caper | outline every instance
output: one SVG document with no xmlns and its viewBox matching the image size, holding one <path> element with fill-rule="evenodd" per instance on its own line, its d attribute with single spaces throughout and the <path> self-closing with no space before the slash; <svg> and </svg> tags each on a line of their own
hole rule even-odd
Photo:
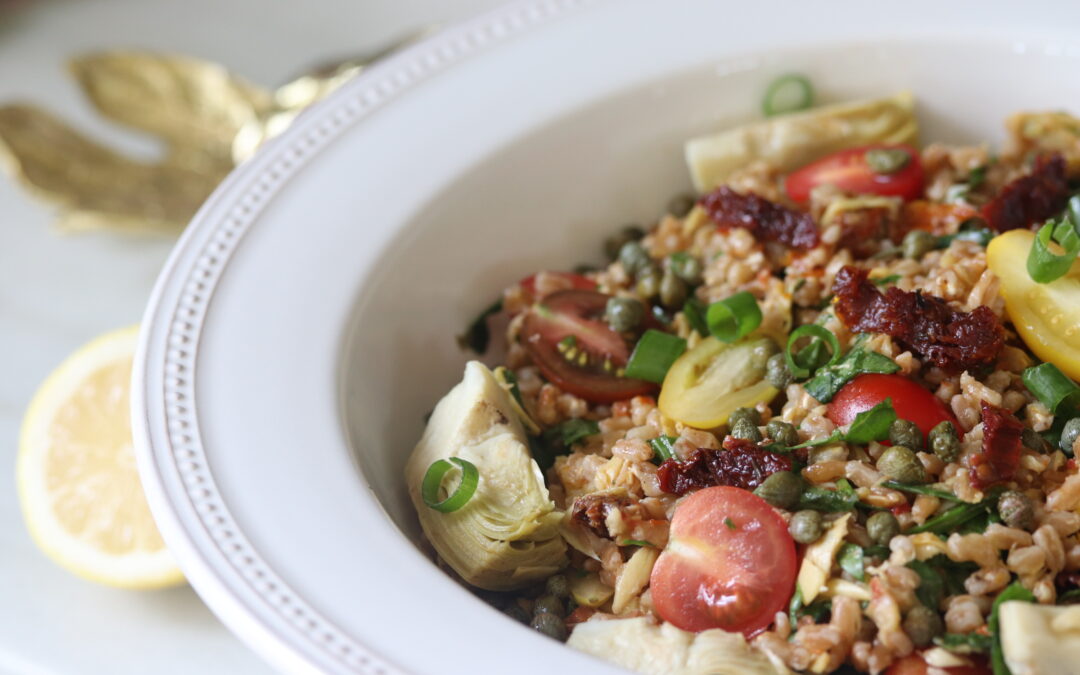
<svg viewBox="0 0 1080 675">
<path fill-rule="evenodd" d="M 618 258 L 627 274 L 631 276 L 636 276 L 641 272 L 652 264 L 652 260 L 641 244 L 636 241 L 628 241 L 619 249 Z"/>
<path fill-rule="evenodd" d="M 1074 447 L 1076 443 L 1077 438 L 1080 438 L 1080 417 L 1075 417 L 1067 422 L 1063 427 L 1059 441 L 1059 446 L 1066 455 L 1072 456 Z"/>
<path fill-rule="evenodd" d="M 794 425 L 775 418 L 768 422 L 766 429 L 767 434 L 774 442 L 786 447 L 797 445 L 800 440 Z"/>
<path fill-rule="evenodd" d="M 749 418 L 741 417 L 735 424 L 731 426 L 731 435 L 736 438 L 743 439 L 755 442 L 760 442 L 763 437 L 758 427 Z"/>
<path fill-rule="evenodd" d="M 638 272 L 637 277 L 636 291 L 639 296 L 646 299 L 650 299 L 654 298 L 659 294 L 662 276 L 659 268 L 651 264 Z"/>
<path fill-rule="evenodd" d="M 1025 427 L 1022 432 L 1021 437 L 1022 444 L 1031 451 L 1042 454 L 1049 454 L 1053 449 L 1049 442 L 1033 429 L 1029 427 Z"/>
<path fill-rule="evenodd" d="M 936 247 L 937 240 L 935 236 L 923 230 L 911 230 L 903 239 L 901 246 L 905 258 L 917 260 Z"/>
<path fill-rule="evenodd" d="M 736 423 L 743 418 L 747 418 L 754 426 L 761 425 L 761 414 L 756 408 L 748 407 L 740 407 L 731 412 L 728 421 L 729 426 L 733 428 Z"/>
<path fill-rule="evenodd" d="M 567 599 L 570 595 L 570 590 L 567 578 L 561 574 L 557 574 L 548 578 L 545 584 L 545 590 L 547 594 L 560 599 Z"/>
<path fill-rule="evenodd" d="M 923 437 L 918 425 L 908 420 L 900 419 L 896 419 L 889 428 L 888 437 L 891 444 L 905 446 L 917 451 L 923 447 Z"/>
<path fill-rule="evenodd" d="M 1034 507 L 1030 498 L 1017 490 L 1007 490 L 1001 494 L 998 500 L 998 512 L 1003 522 L 1010 527 L 1028 530 L 1034 523 Z"/>
<path fill-rule="evenodd" d="M 620 333 L 632 330 L 638 326 L 644 318 L 645 310 L 643 304 L 636 299 L 621 297 L 611 297 L 606 303 L 605 317 L 611 329 Z"/>
<path fill-rule="evenodd" d="M 766 379 L 770 384 L 778 389 L 783 390 L 795 380 L 794 376 L 788 367 L 784 354 L 778 353 L 770 357 L 766 364 Z"/>
<path fill-rule="evenodd" d="M 920 604 L 909 610 L 903 621 L 902 626 L 905 632 L 916 647 L 922 648 L 930 645 L 935 637 L 944 632 L 944 624 L 937 611 Z"/>
<path fill-rule="evenodd" d="M 789 471 L 778 471 L 768 476 L 753 492 L 774 507 L 785 509 L 789 509 L 797 503 L 804 489 L 804 480 L 798 475 Z"/>
<path fill-rule="evenodd" d="M 922 464 L 913 450 L 904 446 L 892 446 L 884 451 L 878 459 L 877 464 L 878 470 L 891 479 L 903 483 L 923 483 L 926 479 L 926 471 Z"/>
<path fill-rule="evenodd" d="M 550 594 L 546 594 L 539 597 L 535 602 L 533 608 L 533 614 L 536 615 L 542 613 L 549 613 L 560 617 L 564 616 L 565 609 L 562 601 L 554 595 Z"/>
<path fill-rule="evenodd" d="M 645 233 L 643 229 L 636 225 L 628 225 L 620 229 L 620 231 L 606 240 L 604 246 L 606 255 L 612 260 L 618 258 L 622 248 L 629 242 L 635 242 L 644 237 Z"/>
<path fill-rule="evenodd" d="M 804 544 L 810 544 L 817 540 L 821 535 L 823 531 L 823 522 L 821 514 L 817 511 L 813 510 L 802 510 L 793 514 L 788 526 L 789 532 L 796 542 Z"/>
<path fill-rule="evenodd" d="M 568 632 L 564 620 L 550 613 L 540 613 L 534 615 L 530 624 L 532 628 L 545 635 L 561 642 L 566 640 Z"/>
<path fill-rule="evenodd" d="M 899 522 L 893 514 L 887 511 L 877 511 L 868 517 L 865 526 L 869 537 L 877 544 L 883 546 L 887 546 L 893 537 L 897 536 L 900 532 Z"/>
<path fill-rule="evenodd" d="M 664 306 L 674 309 L 681 308 L 686 299 L 688 292 L 687 284 L 672 272 L 671 268 L 664 272 L 660 282 L 659 291 L 661 301 Z"/>
<path fill-rule="evenodd" d="M 697 200 L 695 195 L 687 193 L 676 194 L 668 203 L 667 208 L 668 213 L 678 218 L 683 218 L 691 211 L 696 204 Z"/>
<path fill-rule="evenodd" d="M 504 613 L 511 618 L 523 624 L 528 624 L 530 621 L 530 614 L 517 603 L 513 601 L 504 611 Z"/>
<path fill-rule="evenodd" d="M 701 262 L 695 257 L 685 253 L 682 253 L 671 256 L 669 263 L 669 268 L 677 277 L 690 286 L 696 286 L 702 283 L 703 277 L 703 270 Z"/>
<path fill-rule="evenodd" d="M 890 174 L 898 171 L 906 166 L 910 162 L 911 158 L 910 152 L 902 148 L 876 148 L 866 151 L 864 156 L 867 163 L 871 170 L 878 174 Z"/>
<path fill-rule="evenodd" d="M 927 444 L 931 451 L 944 462 L 951 462 L 956 460 L 960 453 L 961 445 L 955 427 L 951 422 L 946 420 L 941 422 L 932 428 L 927 438 Z"/>
</svg>

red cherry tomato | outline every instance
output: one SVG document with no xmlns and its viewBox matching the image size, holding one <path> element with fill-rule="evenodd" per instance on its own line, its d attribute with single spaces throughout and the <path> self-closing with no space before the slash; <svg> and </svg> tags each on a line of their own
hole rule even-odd
<svg viewBox="0 0 1080 675">
<path fill-rule="evenodd" d="M 927 675 L 929 667 L 920 653 L 916 652 L 893 662 L 885 672 L 885 675 Z M 945 668 L 944 672 L 954 675 L 990 675 L 991 671 L 982 657 L 972 656 L 973 665 L 969 666 L 960 666 Z"/>
<path fill-rule="evenodd" d="M 898 196 L 908 200 L 919 197 L 923 189 L 923 173 L 918 151 L 907 145 L 893 145 L 875 144 L 841 151 L 825 157 L 797 170 L 786 177 L 785 186 L 789 197 L 796 202 L 809 201 L 811 189 L 820 185 L 832 184 L 845 191 L 860 194 L 872 194 L 884 196 Z M 909 159 L 906 165 L 891 173 L 876 173 L 866 161 L 866 151 L 876 149 L 901 150 L 908 152 Z"/>
<path fill-rule="evenodd" d="M 793 592 L 797 566 L 795 546 L 784 520 L 766 501 L 745 490 L 726 485 L 699 490 L 677 505 L 671 524 L 669 544 L 661 554 L 651 573 L 650 586 L 655 609 L 662 619 L 684 630 L 699 631 L 716 628 L 751 636 L 767 628 L 773 621 L 776 613 L 787 606 Z"/>
<path fill-rule="evenodd" d="M 942 421 L 950 421 L 959 429 L 956 419 L 949 408 L 931 392 L 913 381 L 901 375 L 891 374 L 862 374 L 843 386 L 829 404 L 827 417 L 838 425 L 850 424 L 858 414 L 872 408 L 890 397 L 898 418 L 915 422 L 925 437 L 933 427 Z"/>
<path fill-rule="evenodd" d="M 550 294 L 528 310 L 521 332 L 522 343 L 544 376 L 563 390 L 595 403 L 609 403 L 656 391 L 656 385 L 647 381 L 617 376 L 616 371 L 626 366 L 632 349 L 622 335 L 611 330 L 602 319 L 609 296 L 592 290 L 564 290 Z M 572 359 L 559 348 L 559 343 L 570 336 L 574 337 L 575 349 Z"/>
<path fill-rule="evenodd" d="M 597 286 L 596 282 L 581 275 L 575 273 L 563 272 L 545 272 L 549 276 L 553 276 L 558 277 L 566 281 L 569 289 L 586 290 L 595 290 Z M 518 283 L 526 292 L 530 298 L 536 298 L 536 273 L 523 279 Z"/>
</svg>

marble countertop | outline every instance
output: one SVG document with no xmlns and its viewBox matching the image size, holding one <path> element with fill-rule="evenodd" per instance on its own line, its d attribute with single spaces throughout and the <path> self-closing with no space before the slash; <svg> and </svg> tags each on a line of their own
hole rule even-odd
<svg viewBox="0 0 1080 675">
<path fill-rule="evenodd" d="M 153 592 L 134 592 L 97 586 L 64 572 L 37 550 L 25 530 L 15 494 L 13 473 L 21 415 L 36 386 L 68 353 L 102 332 L 138 322 L 157 273 L 172 246 L 172 240 L 99 233 L 59 236 L 52 228 L 51 207 L 31 199 L 6 178 L 0 180 L 0 415 L 0 486 L 0 541 L 0 672 L 17 674 L 93 673 L 261 673 L 270 670 L 215 619 L 189 587 Z M 495 0 L 316 0 L 304 3 L 281 0 L 78 0 L 27 0 L 10 6 L 0 0 L 0 102 L 26 101 L 42 104 L 88 132 L 133 152 L 154 153 L 154 146 L 96 117 L 65 73 L 64 60 L 74 53 L 105 48 L 128 47 L 178 52 L 217 61 L 257 84 L 277 85 L 319 62 L 373 49 L 424 25 L 455 20 L 496 4 Z"/>
</svg>

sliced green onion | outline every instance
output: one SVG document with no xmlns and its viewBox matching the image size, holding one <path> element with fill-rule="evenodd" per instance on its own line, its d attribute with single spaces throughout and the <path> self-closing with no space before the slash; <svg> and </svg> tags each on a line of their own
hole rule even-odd
<svg viewBox="0 0 1080 675">
<path fill-rule="evenodd" d="M 760 325 L 762 320 L 762 314 L 757 301 L 751 293 L 744 291 L 735 294 L 723 300 L 711 304 L 706 311 L 706 321 L 709 332 L 718 339 L 724 342 L 734 342 L 746 336 Z"/>
<path fill-rule="evenodd" d="M 893 274 L 884 277 L 876 278 L 871 278 L 870 280 L 874 285 L 879 286 L 884 286 L 894 282 L 899 281 L 902 277 L 898 274 Z"/>
<path fill-rule="evenodd" d="M 903 148 L 873 148 L 865 152 L 865 160 L 873 172 L 877 174 L 891 174 L 901 170 L 911 162 L 911 156 L 909 151 Z"/>
<path fill-rule="evenodd" d="M 830 348 L 832 353 L 830 358 L 822 367 L 830 366 L 840 359 L 841 353 L 839 342 L 836 336 L 830 331 L 821 326 L 814 324 L 807 324 L 795 329 L 789 336 L 785 350 L 785 359 L 789 369 L 796 378 L 807 378 L 810 374 L 810 370 L 797 362 L 793 350 L 797 341 L 803 337 L 816 337 L 825 341 Z"/>
<path fill-rule="evenodd" d="M 813 103 L 814 91 L 809 79 L 802 75 L 796 74 L 786 74 L 776 79 L 768 86 L 763 101 L 763 112 L 766 117 L 799 111 L 811 107 Z"/>
<path fill-rule="evenodd" d="M 1024 370 L 1022 377 L 1023 383 L 1054 415 L 1063 414 L 1068 408 L 1080 405 L 1080 387 L 1052 363 L 1047 362 Z"/>
<path fill-rule="evenodd" d="M 476 466 L 469 461 L 456 457 L 449 457 L 449 461 L 440 459 L 433 463 L 426 472 L 422 480 L 421 493 L 424 503 L 430 508 L 445 513 L 453 512 L 463 507 L 472 497 L 477 489 L 479 478 L 479 473 Z M 441 501 L 438 500 L 439 492 L 446 474 L 454 468 L 454 463 L 461 469 L 461 479 L 455 491 Z"/>
<path fill-rule="evenodd" d="M 658 463 L 671 459 L 675 456 L 673 445 L 678 437 L 664 435 L 651 440 L 648 442 L 654 453 L 654 460 Z"/>
<path fill-rule="evenodd" d="M 1067 218 L 1059 223 L 1048 222 L 1040 228 L 1028 256 L 1026 263 L 1027 270 L 1032 280 L 1041 284 L 1049 283 L 1067 274 L 1080 251 L 1080 236 L 1073 225 Z M 1049 247 L 1053 238 L 1065 251 L 1060 255 L 1052 252 Z"/>
<path fill-rule="evenodd" d="M 640 379 L 656 383 L 662 383 L 667 371 L 675 361 L 686 349 L 686 340 L 674 335 L 653 329 L 649 329 L 642 336 L 637 343 L 626 367 L 626 377 Z"/>
<path fill-rule="evenodd" d="M 620 542 L 619 546 L 629 546 L 644 547 L 657 548 L 654 544 L 650 542 L 645 540 L 640 540 L 628 539 Z"/>
<path fill-rule="evenodd" d="M 703 337 L 707 337 L 709 333 L 708 325 L 705 318 L 706 308 L 702 302 L 695 298 L 690 298 L 685 303 L 682 311 L 691 329 L 696 331 Z"/>
<path fill-rule="evenodd" d="M 882 483 L 883 487 L 906 492 L 934 497 L 948 501 L 956 502 L 963 501 L 950 492 L 923 485 L 909 485 L 889 480 Z"/>
<path fill-rule="evenodd" d="M 812 372 L 823 366 L 829 361 L 830 353 L 828 348 L 825 342 L 817 338 L 813 338 L 811 342 L 806 346 L 798 351 L 793 358 L 797 365 Z"/>
</svg>

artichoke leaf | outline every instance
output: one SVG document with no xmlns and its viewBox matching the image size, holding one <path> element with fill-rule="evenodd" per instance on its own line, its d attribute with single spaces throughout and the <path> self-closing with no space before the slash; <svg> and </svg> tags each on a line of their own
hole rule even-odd
<svg viewBox="0 0 1080 675">
<path fill-rule="evenodd" d="M 806 111 L 778 117 L 691 139 L 685 145 L 685 154 L 696 189 L 701 192 L 710 190 L 725 181 L 732 173 L 756 160 L 764 160 L 781 171 L 791 171 L 828 154 L 852 147 L 874 143 L 917 144 L 918 127 L 914 112 L 914 97 L 907 91 L 885 98 L 843 103 L 815 108 Z"/>
<path fill-rule="evenodd" d="M 681 630 L 668 623 L 657 625 L 644 616 L 626 619 L 593 620 L 578 624 L 574 629 L 567 643 L 571 647 L 645 675 L 787 675 L 792 673 L 783 663 L 749 645 L 742 634 L 715 629 L 694 633 Z"/>
<path fill-rule="evenodd" d="M 492 591 L 519 588 L 549 575 L 567 565 L 566 545 L 559 531 L 563 515 L 551 501 L 540 469 L 530 455 L 524 429 L 511 403 L 510 396 L 485 365 L 473 360 L 467 364 L 463 380 L 437 404 L 423 436 L 407 462 L 405 472 L 410 495 L 425 534 L 443 560 L 469 584 Z M 423 477 L 432 462 L 453 456 L 472 462 L 479 470 L 480 480 L 473 497 L 459 510 L 447 513 L 436 511 L 426 506 L 419 491 Z"/>
</svg>

